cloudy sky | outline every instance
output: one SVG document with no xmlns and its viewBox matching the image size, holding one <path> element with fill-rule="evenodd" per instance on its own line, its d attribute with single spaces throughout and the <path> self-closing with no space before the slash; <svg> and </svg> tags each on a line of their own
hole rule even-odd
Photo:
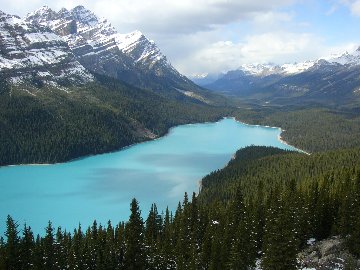
<svg viewBox="0 0 360 270">
<path fill-rule="evenodd" d="M 65 7 L 70 9 L 78 5 L 83 5 L 99 16 L 108 18 L 120 33 L 126 33 L 135 30 L 140 30 L 150 39 L 154 40 L 173 65 L 181 72 L 187 75 L 223 72 L 247 63 L 282 63 L 308 60 L 347 50 L 353 50 L 360 45 L 360 0 L 205 0 L 73 0 L 0 0 L 0 9 L 5 12 L 22 16 L 42 6 L 46 5 L 55 10 Z"/>
</svg>

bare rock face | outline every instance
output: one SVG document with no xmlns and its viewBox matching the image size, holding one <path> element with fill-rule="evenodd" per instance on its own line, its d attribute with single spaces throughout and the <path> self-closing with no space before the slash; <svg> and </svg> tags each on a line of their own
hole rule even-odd
<svg viewBox="0 0 360 270">
<path fill-rule="evenodd" d="M 180 74 L 168 61 L 154 42 L 150 40 L 139 31 L 123 34 L 118 33 L 107 19 L 97 17 L 94 13 L 82 6 L 78 6 L 70 10 L 62 9 L 56 12 L 46 6 L 27 15 L 25 21 L 48 27 L 61 36 L 67 43 L 79 61 L 84 67 L 93 72 L 106 75 L 140 87 L 149 88 L 154 88 L 152 84 L 157 84 L 172 89 L 175 87 L 184 90 L 190 90 L 197 89 L 197 86 L 188 79 Z"/>
<path fill-rule="evenodd" d="M 337 236 L 322 241 L 313 243 L 307 248 L 301 252 L 298 256 L 298 260 L 300 264 L 300 269 L 317 270 L 322 270 L 349 269 L 356 270 L 360 269 L 360 260 L 358 260 L 350 254 L 346 248 L 345 240 Z"/>
<path fill-rule="evenodd" d="M 29 83 L 39 87 L 45 84 L 55 85 L 56 84 L 65 85 L 82 84 L 94 80 L 93 75 L 80 64 L 66 42 L 59 36 L 47 27 L 37 24 L 33 24 L 23 20 L 21 18 L 1 12 L 0 15 L 0 75 L 4 77 L 9 84 L 16 84 Z M 55 16 L 49 12 L 48 17 Z"/>
</svg>

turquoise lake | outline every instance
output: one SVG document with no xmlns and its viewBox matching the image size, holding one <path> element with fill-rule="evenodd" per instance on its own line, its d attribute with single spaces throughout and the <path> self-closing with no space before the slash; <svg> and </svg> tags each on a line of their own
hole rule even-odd
<svg viewBox="0 0 360 270">
<path fill-rule="evenodd" d="M 71 231 L 81 223 L 84 228 L 91 224 L 95 218 L 98 223 L 105 224 L 109 219 L 114 224 L 128 219 L 130 213 L 129 206 L 132 198 L 136 196 L 145 219 L 152 203 L 156 202 L 159 212 L 165 210 L 167 205 L 172 210 L 176 208 L 178 202 L 182 200 L 185 192 L 190 193 L 199 191 L 199 183 L 202 178 L 212 171 L 224 167 L 239 148 L 251 145 L 260 145 L 273 146 L 285 149 L 295 149 L 279 141 L 280 129 L 274 128 L 246 125 L 238 122 L 231 118 L 227 118 L 218 122 L 178 126 L 170 130 L 168 135 L 156 140 L 138 144 L 116 152 L 88 157 L 66 163 L 51 165 L 24 165 L 4 167 L 0 168 L 0 234 L 4 233 L 6 216 L 9 214 L 20 224 L 20 230 L 25 222 L 32 227 L 34 232 L 43 234 L 48 221 L 52 221 L 54 227 L 60 226 Z"/>
</svg>

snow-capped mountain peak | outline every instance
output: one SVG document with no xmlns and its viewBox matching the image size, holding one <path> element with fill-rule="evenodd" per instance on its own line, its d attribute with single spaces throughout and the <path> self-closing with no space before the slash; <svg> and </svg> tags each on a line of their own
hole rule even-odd
<svg viewBox="0 0 360 270">
<path fill-rule="evenodd" d="M 108 20 L 104 18 L 100 18 L 83 6 L 78 6 L 70 10 L 62 9 L 58 12 L 54 12 L 50 9 L 44 7 L 30 14 L 26 17 L 26 21 L 33 23 L 37 23 L 51 28 L 56 33 L 62 36 L 82 64 L 91 71 L 126 80 L 128 76 L 122 77 L 132 69 L 135 73 L 144 72 L 148 74 L 152 74 L 156 77 L 164 77 L 165 72 L 171 76 L 176 76 L 179 80 L 183 80 L 183 76 L 175 70 L 157 46 L 154 41 L 149 40 L 143 33 L 137 30 L 124 34 L 118 33 Z"/>
<path fill-rule="evenodd" d="M 303 72 L 314 66 L 315 62 L 313 61 L 307 61 L 303 62 L 290 64 L 285 64 L 281 66 L 281 67 L 284 72 L 284 73 L 289 75 L 291 74 L 295 74 Z"/>
<path fill-rule="evenodd" d="M 240 69 L 249 75 L 264 76 L 270 75 L 276 72 L 279 67 L 275 65 L 270 63 L 268 64 L 261 64 L 255 63 L 257 64 L 245 64 L 240 67 Z"/>
<path fill-rule="evenodd" d="M 13 83 L 21 83 L 27 81 L 40 81 L 53 84 L 64 81 L 78 83 L 84 83 L 93 80 L 93 76 L 79 63 L 64 40 L 49 29 L 38 24 L 32 24 L 23 20 L 19 17 L 0 12 L 0 73 L 5 74 L 8 82 Z M 35 12 L 48 16 L 49 12 L 49 8 L 43 8 Z"/>
<path fill-rule="evenodd" d="M 29 13 L 26 17 L 27 18 L 31 18 L 32 21 L 40 24 L 48 20 L 52 20 L 56 15 L 56 14 L 57 13 L 47 6 L 44 6 L 38 9 L 33 12 Z"/>
<path fill-rule="evenodd" d="M 49 27 L 54 31 L 62 36 L 67 41 L 69 45 L 75 52 L 82 51 L 86 56 L 102 54 L 109 50 L 111 51 L 118 50 L 137 63 L 144 65 L 153 66 L 157 62 L 161 61 L 163 65 L 171 66 L 166 60 L 154 42 L 149 40 L 138 30 L 125 34 L 118 33 L 112 25 L 104 18 L 99 18 L 89 10 L 82 6 L 77 6 L 69 11 L 64 9 L 54 13 L 51 9 L 44 7 L 30 14 L 26 17 L 26 21 L 35 22 Z"/>
<path fill-rule="evenodd" d="M 132 45 L 134 45 L 142 39 L 146 37 L 140 32 L 141 31 L 136 30 L 132 32 L 127 34 L 118 34 L 114 35 L 114 37 L 120 50 L 127 51 L 125 50 L 131 49 Z"/>
<path fill-rule="evenodd" d="M 247 64 L 240 66 L 240 70 L 244 71 L 247 75 L 259 76 L 263 77 L 276 74 L 277 75 L 284 75 L 282 76 L 295 74 L 303 72 L 314 66 L 315 62 L 317 61 L 304 61 L 306 62 L 294 63 L 287 63 L 282 65 L 278 65 L 270 63 L 266 64 Z"/>
<path fill-rule="evenodd" d="M 270 63 L 266 64 L 245 64 L 240 66 L 238 70 L 243 71 L 245 74 L 254 76 L 263 77 L 276 74 L 277 75 L 285 76 L 302 73 L 314 67 L 318 67 L 322 65 L 330 65 L 328 64 L 347 66 L 355 66 L 360 65 L 360 47 L 354 51 L 349 53 L 348 51 L 344 52 L 340 54 L 334 54 L 327 57 L 323 57 L 316 60 L 303 62 L 287 63 L 282 65 L 278 65 Z"/>
<path fill-rule="evenodd" d="M 85 6 L 79 5 L 72 9 L 71 9 L 70 13 L 74 16 L 75 20 L 81 23 L 86 24 L 93 26 L 97 23 L 98 23 L 99 20 L 97 16 L 89 10 L 84 7 Z"/>
<path fill-rule="evenodd" d="M 345 52 L 341 54 L 335 55 L 325 58 L 323 59 L 330 63 L 344 65 L 349 65 L 353 66 L 356 65 L 360 65 L 360 47 L 354 51 L 349 53 L 348 51 Z"/>
<path fill-rule="evenodd" d="M 150 40 L 141 32 L 137 30 L 130 33 L 123 34 L 118 32 L 107 19 L 98 17 L 94 13 L 82 6 L 78 6 L 70 10 L 64 8 L 56 12 L 47 7 L 43 7 L 29 14 L 25 17 L 25 21 L 30 24 L 38 25 L 50 29 L 64 40 L 78 60 L 86 69 L 95 73 L 104 75 L 125 81 L 136 86 L 150 88 L 156 88 L 156 91 L 168 91 L 170 85 L 174 89 L 181 89 L 198 91 L 198 87 L 185 77 L 180 74 L 170 63 L 157 46 L 154 41 Z M 175 90 L 174 95 L 179 95 L 179 91 Z"/>
</svg>

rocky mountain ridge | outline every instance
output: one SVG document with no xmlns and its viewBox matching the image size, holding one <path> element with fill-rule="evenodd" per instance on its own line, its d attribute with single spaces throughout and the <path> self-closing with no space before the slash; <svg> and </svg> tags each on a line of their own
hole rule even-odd
<svg viewBox="0 0 360 270">
<path fill-rule="evenodd" d="M 295 104 L 312 103 L 330 105 L 358 104 L 360 100 L 360 48 L 350 53 L 346 52 L 342 54 L 323 58 L 313 61 L 309 61 L 301 63 L 287 64 L 281 66 L 272 64 L 250 65 L 243 65 L 239 69 L 227 72 L 219 79 L 205 86 L 210 89 L 228 95 L 257 100 L 263 103 L 288 104 Z"/>
<path fill-rule="evenodd" d="M 334 54 L 326 57 L 322 57 L 318 59 L 301 62 L 288 63 L 280 65 L 272 63 L 261 64 L 257 63 L 251 64 L 243 64 L 236 70 L 243 71 L 245 74 L 263 77 L 271 75 L 281 75 L 285 76 L 302 73 L 309 70 L 309 69 L 318 67 L 322 65 L 330 64 L 348 66 L 346 67 L 356 66 L 360 65 L 360 46 L 357 49 L 351 52 L 346 51 L 342 53 L 338 54 Z M 204 77 L 203 73 L 201 77 Z"/>
<path fill-rule="evenodd" d="M 25 20 L 30 23 L 44 26 L 49 28 L 63 38 L 69 46 L 79 62 L 86 68 L 93 72 L 109 76 L 139 87 L 148 88 L 169 92 L 175 95 L 185 96 L 183 93 L 188 91 L 199 90 L 199 87 L 182 75 L 173 67 L 154 42 L 145 37 L 140 31 L 136 31 L 126 34 L 119 34 L 107 19 L 97 17 L 94 13 L 82 6 L 78 6 L 70 10 L 64 8 L 57 12 L 45 6 L 27 15 Z"/>
<path fill-rule="evenodd" d="M 66 42 L 60 37 L 47 28 L 42 26 L 29 23 L 16 16 L 10 15 L 0 12 L 0 75 L 5 77 L 6 81 L 11 84 L 20 84 L 25 83 L 58 85 L 77 84 L 83 84 L 93 81 L 94 77 L 78 62 Z"/>
</svg>

